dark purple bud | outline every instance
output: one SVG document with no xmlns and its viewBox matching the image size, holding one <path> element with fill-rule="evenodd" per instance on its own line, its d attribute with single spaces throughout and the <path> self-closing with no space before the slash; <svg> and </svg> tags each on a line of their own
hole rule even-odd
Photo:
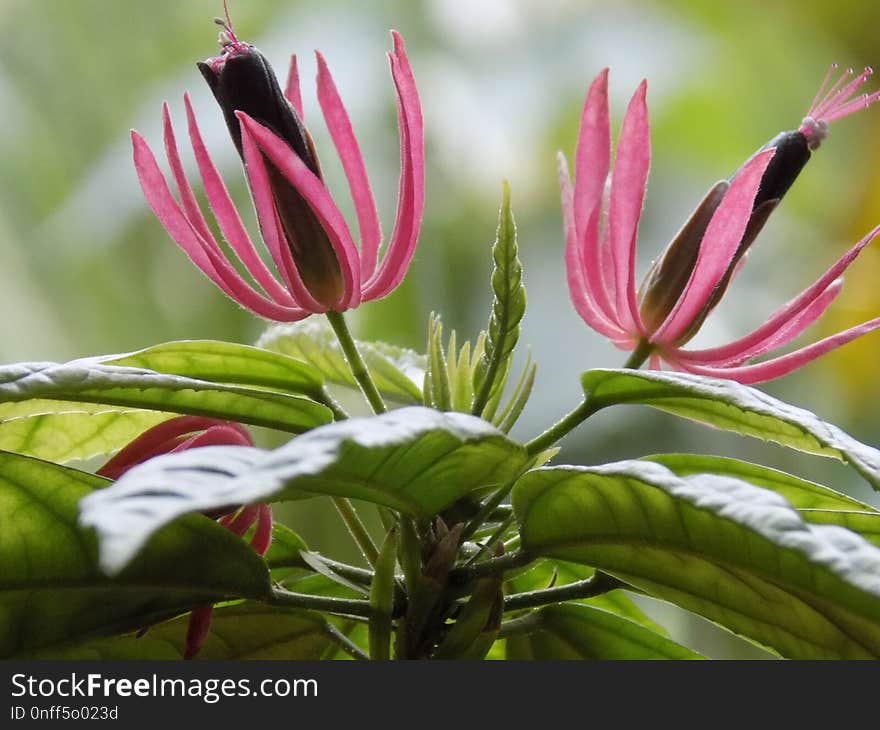
<svg viewBox="0 0 880 730">
<path fill-rule="evenodd" d="M 286 142 L 292 150 L 318 178 L 323 179 L 320 166 L 311 137 L 282 91 L 271 65 L 257 48 L 236 38 L 227 20 L 220 35 L 221 55 L 196 64 L 220 106 L 233 141 L 243 160 L 242 134 L 236 112 L 244 112 Z M 303 198 L 274 165 L 264 156 L 271 189 L 279 219 L 294 262 L 305 286 L 316 300 L 330 307 L 338 303 L 344 289 L 340 265 L 324 227 Z"/>
</svg>

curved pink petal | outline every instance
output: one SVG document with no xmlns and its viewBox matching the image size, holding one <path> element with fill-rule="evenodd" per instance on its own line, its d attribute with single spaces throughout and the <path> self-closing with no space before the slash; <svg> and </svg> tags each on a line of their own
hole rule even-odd
<svg viewBox="0 0 880 730">
<path fill-rule="evenodd" d="M 292 53 L 290 61 L 284 94 L 286 99 L 290 102 L 301 121 L 304 120 L 303 106 L 296 55 Z"/>
<path fill-rule="evenodd" d="M 170 115 L 170 111 L 167 103 L 163 103 L 163 140 L 166 153 L 185 216 L 191 225 L 204 241 L 216 244 L 215 240 L 200 209 L 191 186 L 185 174 L 176 142 Z"/>
<path fill-rule="evenodd" d="M 213 604 L 207 604 L 193 609 L 190 614 L 190 619 L 188 625 L 183 656 L 185 660 L 193 659 L 198 653 L 202 647 L 210 631 L 213 611 Z"/>
<path fill-rule="evenodd" d="M 829 289 L 835 280 L 839 278 L 865 247 L 880 234 L 880 226 L 877 226 L 843 255 L 814 283 L 771 315 L 765 323 L 748 335 L 724 346 L 692 352 L 688 356 L 695 355 L 702 362 L 718 364 L 735 360 L 739 354 L 759 345 L 784 327 L 786 323 L 810 306 Z"/>
<path fill-rule="evenodd" d="M 616 323 L 609 320 L 597 305 L 595 293 L 592 288 L 592 283 L 583 270 L 583 262 L 581 258 L 576 226 L 573 197 L 565 156 L 560 152 L 558 156 L 558 170 L 565 237 L 565 257 L 566 275 L 570 297 L 578 314 L 594 330 L 613 340 L 627 337 L 627 333 Z M 598 210 L 593 210 L 593 216 L 598 217 Z"/>
<path fill-rule="evenodd" d="M 358 253 L 343 217 L 323 183 L 290 148 L 271 131 L 242 112 L 236 112 L 242 127 L 243 139 L 248 136 L 294 188 L 309 206 L 326 233 L 338 260 L 343 280 L 344 291 L 338 306 L 340 310 L 357 306 L 360 300 L 360 275 Z M 264 193 L 272 194 L 266 186 Z M 252 156 L 252 161 L 260 156 Z M 257 163 L 254 168 L 263 166 Z M 254 185 L 259 188 L 264 186 Z"/>
<path fill-rule="evenodd" d="M 277 267 L 295 298 L 302 307 L 313 313 L 322 313 L 327 311 L 327 306 L 317 301 L 305 285 L 295 264 L 286 238 L 282 229 L 263 156 L 249 130 L 240 120 L 242 136 L 242 150 L 246 172 L 257 217 L 264 241 Z"/>
<path fill-rule="evenodd" d="M 819 318 L 842 290 L 843 278 L 836 280 L 818 297 L 806 307 L 786 321 L 782 323 L 778 329 L 769 332 L 764 339 L 751 342 L 744 346 L 741 344 L 745 338 L 713 350 L 682 351 L 690 362 L 727 367 L 739 365 L 747 361 L 786 344 L 799 335 Z M 720 358 L 714 354 L 721 350 L 724 356 Z"/>
<path fill-rule="evenodd" d="M 594 79 L 586 96 L 578 136 L 575 161 L 574 211 L 583 272 L 594 298 L 595 304 L 607 320 L 617 323 L 614 265 L 610 252 L 607 226 L 600 234 L 599 225 L 602 214 L 607 208 L 608 175 L 610 163 L 610 127 L 607 92 L 608 72 L 607 67 Z"/>
<path fill-rule="evenodd" d="M 266 293 L 270 297 L 278 303 L 287 306 L 298 306 L 297 301 L 293 298 L 288 290 L 281 286 L 268 269 L 254 247 L 248 234 L 221 178 L 212 162 L 202 139 L 195 117 L 188 94 L 185 94 L 184 99 L 191 142 L 208 202 L 214 214 L 223 236 L 244 266 Z"/>
<path fill-rule="evenodd" d="M 173 417 L 150 428 L 131 441 L 100 468 L 96 473 L 107 478 L 116 479 L 127 470 L 153 456 L 170 451 L 178 444 L 181 436 L 228 423 L 218 419 L 193 416 Z M 238 424 L 229 424 L 248 440 L 245 445 L 252 445 L 246 431 Z"/>
<path fill-rule="evenodd" d="M 421 224 L 424 202 L 424 137 L 422 113 L 418 93 L 401 37 L 396 31 L 392 31 L 394 50 L 389 56 L 391 71 L 397 97 L 399 130 L 401 145 L 401 166 L 399 196 L 395 223 L 385 255 L 375 273 L 363 286 L 363 300 L 369 300 L 384 297 L 398 285 L 404 276 L 415 249 Z"/>
<path fill-rule="evenodd" d="M 676 358 L 673 362 L 688 372 L 730 379 L 745 384 L 752 384 L 766 381 L 781 377 L 794 371 L 823 355 L 862 336 L 880 328 L 880 318 L 875 318 L 795 351 L 764 362 L 736 367 L 714 367 L 692 362 L 683 357 Z"/>
<path fill-rule="evenodd" d="M 212 427 L 200 433 L 195 434 L 188 438 L 172 449 L 172 452 L 178 452 L 200 447 L 220 445 L 251 446 L 252 442 L 249 436 L 224 423 L 224 424 Z"/>
<path fill-rule="evenodd" d="M 148 204 L 165 229 L 196 266 L 228 296 L 242 306 L 261 316 L 278 321 L 297 321 L 309 313 L 297 308 L 282 306 L 262 296 L 247 284 L 223 256 L 215 241 L 205 241 L 180 209 L 173 197 L 151 151 L 141 136 L 133 131 L 132 136 L 134 162 L 139 181 Z"/>
<path fill-rule="evenodd" d="M 360 260 L 362 281 L 366 281 L 374 272 L 382 235 L 376 206 L 365 168 L 364 162 L 347 113 L 322 55 L 316 51 L 318 69 L 317 80 L 317 94 L 324 118 L 345 173 L 354 205 L 360 234 Z"/>
<path fill-rule="evenodd" d="M 236 511 L 225 516 L 219 520 L 219 523 L 225 527 L 231 532 L 239 536 L 243 536 L 259 517 L 259 505 L 247 505 Z"/>
<path fill-rule="evenodd" d="M 608 104 L 608 69 L 604 68 L 597 76 L 592 83 L 587 93 L 582 113 L 575 155 L 574 201 L 575 217 L 578 231 L 583 235 L 583 231 L 587 230 L 590 216 L 594 208 L 600 205 L 610 164 L 610 126 Z"/>
<path fill-rule="evenodd" d="M 650 140 L 646 102 L 646 82 L 642 81 L 631 100 L 626 113 L 618 142 L 612 177 L 608 218 L 610 251 L 614 264 L 617 319 L 627 331 L 644 334 L 636 298 L 634 272 L 637 230 L 643 204 L 650 159 Z"/>
<path fill-rule="evenodd" d="M 259 507 L 259 511 L 255 530 L 250 542 L 251 546 L 257 554 L 263 556 L 267 551 L 271 543 L 272 527 L 272 511 L 270 505 L 262 503 Z"/>
<path fill-rule="evenodd" d="M 736 175 L 715 212 L 703 237 L 695 265 L 684 291 L 675 306 L 665 320 L 650 338 L 651 342 L 661 344 L 674 343 L 686 330 L 705 306 L 713 291 L 727 271 L 742 239 L 763 174 L 775 151 L 771 149 L 752 157 Z"/>
</svg>

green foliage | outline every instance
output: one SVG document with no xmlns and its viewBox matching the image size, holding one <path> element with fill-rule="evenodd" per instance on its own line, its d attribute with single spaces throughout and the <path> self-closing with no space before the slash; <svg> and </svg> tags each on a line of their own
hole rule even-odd
<svg viewBox="0 0 880 730">
<path fill-rule="evenodd" d="M 648 371 L 598 369 L 585 372 L 582 376 L 582 385 L 595 409 L 625 403 L 646 405 L 718 428 L 775 442 L 794 449 L 821 456 L 838 458 L 853 467 L 876 489 L 880 489 L 880 452 L 856 440 L 834 425 L 826 423 L 810 412 L 775 399 L 756 389 L 730 381 L 679 373 Z"/>
<path fill-rule="evenodd" d="M 334 630 L 320 614 L 306 611 L 273 607 L 251 602 L 215 607 L 208 636 L 197 658 L 201 660 L 290 659 L 310 660 L 320 659 L 331 648 L 336 646 L 333 636 Z M 184 615 L 153 626 L 142 636 L 126 635 L 83 642 L 57 652 L 34 652 L 28 658 L 47 656 L 60 659 L 95 660 L 153 660 L 182 659 L 189 616 Z"/>
<path fill-rule="evenodd" d="M 13 518 L 4 518 L 0 550 L 0 657 L 25 656 L 37 651 L 52 655 L 87 637 L 111 635 L 145 627 L 198 605 L 233 596 L 264 598 L 270 590 L 266 566 L 243 541 L 202 515 L 190 515 L 156 532 L 143 554 L 112 579 L 99 570 L 95 537 L 77 524 L 78 500 L 107 483 L 105 479 L 20 455 L 0 453 L 0 512 Z"/>
<path fill-rule="evenodd" d="M 513 352 L 519 338 L 521 321 L 524 315 L 526 306 L 526 296 L 522 278 L 522 264 L 519 259 L 515 223 L 510 204 L 510 187 L 504 183 L 496 240 L 492 249 L 494 268 L 492 275 L 493 302 L 487 332 L 486 344 L 473 378 L 476 395 L 472 408 L 473 414 L 491 418 L 486 411 L 487 406 L 491 407 L 493 395 L 504 388 Z"/>
<path fill-rule="evenodd" d="M 286 355 L 308 364 L 328 382 L 352 388 L 358 388 L 331 327 L 323 320 L 312 318 L 297 323 L 276 325 L 268 329 L 257 342 L 257 347 Z M 367 342 L 358 341 L 357 346 L 380 393 L 390 400 L 405 404 L 422 403 L 421 383 L 426 369 L 425 357 L 413 351 L 380 342 Z"/>
<path fill-rule="evenodd" d="M 513 504 L 521 524 L 523 549 L 533 554 L 580 562 L 604 570 L 647 593 L 682 606 L 792 658 L 875 658 L 880 656 L 880 551 L 853 533 L 835 527 L 810 524 L 780 496 L 729 477 L 701 474 L 679 477 L 657 463 L 632 461 L 596 467 L 562 467 L 538 469 L 522 478 L 513 491 Z"/>
<path fill-rule="evenodd" d="M 568 604 L 544 607 L 530 615 L 524 631 L 508 636 L 506 644 L 506 658 L 513 659 L 628 659 L 648 660 L 667 659 L 682 660 L 703 658 L 694 652 L 639 624 L 610 612 L 592 606 Z"/>
<path fill-rule="evenodd" d="M 82 521 L 97 528 L 101 538 L 102 562 L 110 570 L 118 570 L 130 560 L 154 531 L 186 512 L 214 510 L 227 505 L 295 499 L 317 495 L 333 495 L 373 502 L 425 520 L 469 493 L 508 481 L 526 464 L 525 451 L 487 423 L 466 414 L 445 414 L 419 407 L 409 407 L 371 418 L 353 419 L 316 429 L 271 452 L 241 447 L 209 447 L 155 458 L 125 474 L 113 487 L 92 495 L 82 503 Z"/>
<path fill-rule="evenodd" d="M 328 408 L 306 397 L 254 387 L 213 382 L 137 368 L 106 364 L 93 360 L 80 360 L 65 364 L 24 363 L 0 368 L 0 442 L 35 456 L 52 456 L 62 460 L 93 456 L 120 448 L 130 434 L 161 421 L 172 413 L 221 418 L 297 433 L 330 421 L 333 415 Z M 160 412 L 165 416 L 133 414 L 134 409 Z"/>
</svg>

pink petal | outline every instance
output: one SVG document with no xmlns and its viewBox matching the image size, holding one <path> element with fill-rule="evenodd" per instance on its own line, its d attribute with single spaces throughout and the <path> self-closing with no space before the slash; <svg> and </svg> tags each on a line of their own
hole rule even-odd
<svg viewBox="0 0 880 730">
<path fill-rule="evenodd" d="M 672 311 L 650 338 L 651 342 L 661 344 L 674 343 L 685 331 L 704 307 L 712 293 L 727 271 L 743 236 L 763 174 L 775 151 L 770 149 L 751 158 L 734 178 L 730 187 L 715 212 L 703 237 L 695 265 L 684 291 Z"/>
<path fill-rule="evenodd" d="M 313 297 L 304 283 L 293 261 L 290 249 L 279 219 L 263 156 L 251 134 L 240 119 L 242 138 L 242 150 L 246 172 L 257 217 L 264 241 L 278 269 L 295 298 L 304 308 L 313 313 L 324 313 L 328 308 Z"/>
<path fill-rule="evenodd" d="M 205 241 L 183 213 L 172 196 L 151 151 L 141 136 L 132 131 L 134 163 L 141 187 L 150 207 L 172 239 L 179 245 L 196 266 L 228 296 L 242 306 L 261 316 L 278 321 L 295 321 L 309 314 L 300 309 L 282 306 L 261 296 L 247 284 L 223 256 L 215 240 Z"/>
<path fill-rule="evenodd" d="M 880 318 L 876 318 L 849 329 L 848 329 L 790 353 L 761 363 L 728 368 L 707 366 L 692 362 L 683 357 L 677 359 L 673 362 L 683 369 L 693 373 L 730 379 L 745 384 L 753 384 L 778 378 L 800 368 L 821 356 L 855 339 L 880 328 Z"/>
<path fill-rule="evenodd" d="M 789 322 L 810 306 L 828 290 L 833 283 L 849 266 L 866 246 L 880 234 L 879 225 L 852 247 L 842 256 L 813 284 L 778 310 L 761 326 L 748 335 L 725 346 L 689 353 L 689 357 L 696 356 L 697 360 L 709 364 L 723 364 L 737 359 L 741 354 L 759 346 L 763 342 L 772 337 Z"/>
<path fill-rule="evenodd" d="M 617 146 L 617 153 L 613 168 L 608 219 L 611 253 L 614 263 L 617 319 L 628 332 L 644 333 L 636 298 L 634 272 L 637 229 L 642 208 L 650 160 L 650 144 L 646 102 L 646 82 L 642 81 L 631 100 L 625 116 Z"/>
<path fill-rule="evenodd" d="M 257 519 L 259 515 L 259 505 L 248 505 L 235 512 L 225 516 L 219 520 L 219 523 L 225 527 L 231 532 L 239 536 L 244 535 Z"/>
<path fill-rule="evenodd" d="M 338 260 L 343 280 L 344 291 L 338 306 L 340 310 L 356 306 L 360 300 L 360 275 L 358 253 L 343 217 L 323 183 L 288 146 L 271 131 L 242 112 L 236 112 L 241 124 L 243 140 L 247 136 L 274 165 L 307 203 L 326 233 Z M 252 178 L 257 167 L 265 171 L 258 154 L 254 155 L 252 150 L 248 167 L 256 200 L 258 189 L 265 195 L 271 195 L 268 184 L 264 186 Z"/>
<path fill-rule="evenodd" d="M 285 288 L 281 286 L 267 268 L 255 249 L 223 182 L 211 160 L 202 140 L 188 94 L 184 98 L 188 122 L 189 135 L 202 180 L 206 196 L 224 237 L 247 270 L 274 301 L 285 306 L 298 306 L 296 301 Z"/>
<path fill-rule="evenodd" d="M 608 69 L 604 68 L 590 85 L 584 104 L 580 125 L 575 156 L 575 183 L 574 206 L 577 229 L 583 236 L 583 231 L 587 230 L 589 220 L 594 209 L 600 204 L 610 164 L 610 127 L 608 105 Z"/>
<path fill-rule="evenodd" d="M 605 68 L 596 78 L 591 85 L 586 97 L 581 120 L 576 151 L 575 172 L 574 211 L 577 233 L 581 251 L 581 266 L 597 307 L 607 320 L 619 324 L 616 309 L 614 262 L 611 256 L 607 228 L 600 233 L 599 228 L 602 212 L 607 210 L 607 185 L 610 160 L 610 128 L 607 93 L 608 68 Z"/>
<path fill-rule="evenodd" d="M 317 93 L 326 124 L 343 166 L 355 207 L 360 236 L 360 259 L 362 280 L 366 280 L 374 273 L 378 250 L 381 240 L 381 231 L 376 206 L 370 186 L 362 156 L 348 116 L 323 57 L 320 53 L 316 52 L 318 69 L 317 82 Z"/>
<path fill-rule="evenodd" d="M 396 31 L 392 31 L 394 50 L 389 56 L 391 70 L 397 96 L 399 129 L 401 145 L 401 166 L 398 204 L 395 225 L 385 254 L 378 269 L 363 287 L 363 300 L 369 300 L 384 297 L 398 285 L 404 276 L 415 249 L 421 223 L 424 204 L 424 136 L 422 114 L 417 90 L 401 37 Z"/>
<path fill-rule="evenodd" d="M 202 647 L 209 633 L 210 629 L 213 611 L 213 604 L 208 604 L 194 608 L 191 612 L 190 616 L 185 643 L 183 658 L 187 660 L 192 659 L 196 656 Z"/>
<path fill-rule="evenodd" d="M 214 242 L 214 238 L 199 207 L 192 189 L 185 174 L 179 153 L 171 121 L 170 112 L 167 103 L 163 103 L 163 137 L 166 154 L 182 205 L 185 217 L 203 240 L 207 242 Z"/>
<path fill-rule="evenodd" d="M 248 434 L 242 434 L 240 429 L 233 428 L 231 424 L 224 424 L 212 427 L 200 433 L 195 434 L 172 449 L 172 453 L 205 446 L 224 445 L 251 446 L 252 442 Z"/>
<path fill-rule="evenodd" d="M 99 469 L 96 473 L 107 478 L 115 479 L 134 466 L 160 453 L 166 453 L 175 447 L 183 435 L 207 429 L 219 425 L 226 425 L 224 420 L 192 416 L 177 416 L 169 419 L 147 430 L 129 443 Z M 249 439 L 247 445 L 252 445 Z"/>
<path fill-rule="evenodd" d="M 776 331 L 769 331 L 765 339 L 752 342 L 746 346 L 742 346 L 743 338 L 715 350 L 682 351 L 690 362 L 700 363 L 708 365 L 729 367 L 739 365 L 749 360 L 786 344 L 795 338 L 819 318 L 841 291 L 843 282 L 842 278 L 836 280 L 818 297 L 809 305 L 785 322 Z M 721 350 L 725 356 L 720 358 L 714 354 Z"/>
<path fill-rule="evenodd" d="M 611 339 L 625 338 L 627 334 L 616 322 L 612 322 L 596 304 L 596 293 L 593 289 L 593 283 L 583 270 L 583 262 L 580 255 L 575 219 L 573 196 L 565 156 L 560 152 L 558 158 L 564 232 L 566 241 L 565 252 L 566 274 L 570 297 L 578 314 L 591 328 Z M 598 217 L 598 210 L 594 209 L 593 218 Z"/>
<path fill-rule="evenodd" d="M 304 117 L 302 100 L 296 55 L 292 54 L 291 56 L 285 90 L 284 94 L 287 100 L 290 102 L 301 121 L 304 121 Z"/>
<path fill-rule="evenodd" d="M 262 503 L 259 507 L 259 514 L 257 519 L 256 528 L 250 543 L 255 552 L 262 556 L 266 553 L 271 543 L 272 523 L 272 511 L 270 506 Z"/>
</svg>

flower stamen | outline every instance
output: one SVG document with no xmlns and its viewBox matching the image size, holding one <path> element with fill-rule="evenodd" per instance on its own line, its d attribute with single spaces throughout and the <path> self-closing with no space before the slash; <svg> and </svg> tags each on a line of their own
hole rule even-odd
<svg viewBox="0 0 880 730">
<path fill-rule="evenodd" d="M 870 66 L 866 66 L 860 74 L 847 82 L 855 73 L 852 68 L 847 68 L 827 91 L 825 89 L 837 68 L 837 64 L 832 64 L 798 130 L 804 136 L 810 149 L 815 151 L 827 136 L 830 123 L 865 108 L 880 98 L 880 91 L 853 97 L 856 91 L 874 71 Z"/>
</svg>

